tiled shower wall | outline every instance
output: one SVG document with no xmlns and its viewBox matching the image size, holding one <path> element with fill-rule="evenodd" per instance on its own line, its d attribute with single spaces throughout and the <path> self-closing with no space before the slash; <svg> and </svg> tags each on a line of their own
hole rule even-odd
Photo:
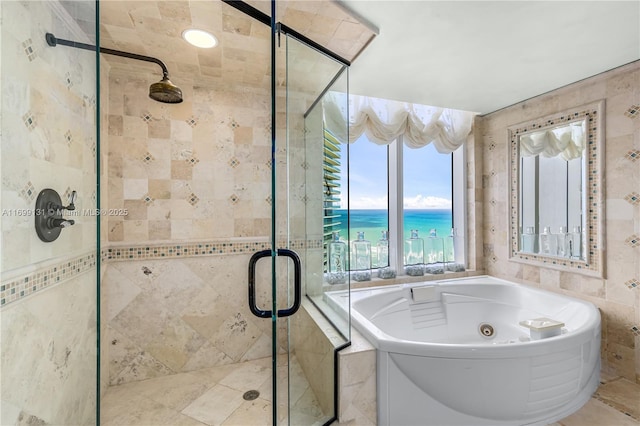
<svg viewBox="0 0 640 426">
<path fill-rule="evenodd" d="M 176 82 L 183 90 L 185 102 L 174 105 L 155 102 L 146 97 L 149 85 L 159 78 L 154 74 L 133 75 L 113 68 L 109 77 L 108 164 L 109 191 L 106 204 L 113 214 L 108 217 L 108 242 L 143 244 L 147 242 L 223 239 L 269 235 L 271 206 L 270 189 L 270 93 L 268 89 L 243 87 L 235 89 L 200 80 L 196 82 L 182 79 Z"/>
<path fill-rule="evenodd" d="M 10 2 L 0 2 L 2 51 L 2 281 L 0 292 L 1 340 L 1 424 L 95 424 L 96 332 L 96 216 L 87 210 L 96 208 L 96 120 L 95 53 L 63 47 L 49 47 L 45 41 L 45 32 L 52 32 L 58 37 L 90 42 L 59 2 Z M 35 233 L 33 214 L 37 195 L 43 188 L 53 188 L 61 194 L 63 203 L 67 204 L 67 196 L 73 190 L 77 191 L 75 225 L 63 231 L 58 240 L 48 243 L 41 242 Z"/>
<path fill-rule="evenodd" d="M 515 278 L 523 282 L 590 301 L 598 306 L 602 315 L 602 348 L 603 370 L 640 382 L 640 62 L 636 62 L 487 115 L 481 120 L 483 145 L 484 237 L 485 269 L 489 274 L 510 279 Z M 510 261 L 508 240 L 509 220 L 508 142 L 507 127 L 592 102 L 605 99 L 604 170 L 598 171 L 603 174 L 605 185 L 605 262 L 606 276 L 602 280 L 566 270 L 527 265 Z"/>
</svg>

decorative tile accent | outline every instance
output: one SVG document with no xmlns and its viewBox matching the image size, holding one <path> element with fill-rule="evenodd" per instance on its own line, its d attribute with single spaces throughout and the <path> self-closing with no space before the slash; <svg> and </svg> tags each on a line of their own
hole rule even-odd
<svg viewBox="0 0 640 426">
<path fill-rule="evenodd" d="M 175 258 L 185 257 L 219 255 L 240 254 L 251 253 L 269 248 L 272 244 L 268 241 L 248 241 L 226 240 L 183 244 L 161 245 L 147 245 L 105 248 L 100 251 L 100 259 L 106 262 L 124 260 Z M 0 283 L 0 308 L 45 288 L 62 283 L 96 267 L 97 263 L 96 255 L 92 252 L 79 256 L 5 280 Z M 308 248 L 322 249 L 323 240 L 278 240 L 276 246 L 281 248 L 285 247 L 298 250 Z"/>
<path fill-rule="evenodd" d="M 634 234 L 626 239 L 625 242 L 628 245 L 633 248 L 639 247 L 640 245 L 640 236 Z"/>
<path fill-rule="evenodd" d="M 95 206 L 97 202 L 97 194 L 95 190 L 93 191 L 92 192 L 90 198 L 91 201 L 93 206 Z"/>
<path fill-rule="evenodd" d="M 489 148 L 488 146 L 489 151 L 494 151 L 496 147 L 496 144 L 492 142 L 489 146 Z"/>
<path fill-rule="evenodd" d="M 33 47 L 32 39 L 30 38 L 26 40 L 22 43 L 22 45 L 23 49 L 29 60 L 29 61 L 33 61 L 37 56 L 37 55 Z"/>
<path fill-rule="evenodd" d="M 240 163 L 238 159 L 236 157 L 232 157 L 228 162 L 228 163 L 232 168 L 236 168 Z"/>
<path fill-rule="evenodd" d="M 231 118 L 229 124 L 229 126 L 233 129 L 235 129 L 239 127 L 239 124 L 234 120 L 236 119 Z"/>
<path fill-rule="evenodd" d="M 71 80 L 71 76 L 70 72 L 66 72 L 65 75 L 64 80 L 65 78 L 65 83 L 68 89 L 70 89 L 72 86 L 73 88 L 73 81 Z"/>
<path fill-rule="evenodd" d="M 148 207 L 149 206 L 153 204 L 154 200 L 149 194 L 145 194 L 142 198 L 142 199 Z"/>
<path fill-rule="evenodd" d="M 270 170 L 272 167 L 272 160 L 270 159 L 266 161 L 265 164 Z"/>
<path fill-rule="evenodd" d="M 239 198 L 236 194 L 232 194 L 229 198 L 229 201 L 234 205 L 238 203 L 239 199 Z"/>
<path fill-rule="evenodd" d="M 634 118 L 636 118 L 640 113 L 640 105 L 633 105 L 623 114 L 626 116 L 633 119 Z"/>
<path fill-rule="evenodd" d="M 188 196 L 187 201 L 193 206 L 194 206 L 198 203 L 200 199 L 193 193 L 192 193 Z"/>
<path fill-rule="evenodd" d="M 93 140 L 89 140 L 89 148 L 91 152 L 93 157 L 95 158 L 96 156 L 96 142 Z"/>
<path fill-rule="evenodd" d="M 36 126 L 36 122 L 35 118 L 31 112 L 32 111 L 28 111 L 27 113 L 23 115 L 23 121 L 25 125 L 29 130 L 33 130 Z"/>
<path fill-rule="evenodd" d="M 497 203 L 497 200 L 494 198 L 493 198 L 490 200 L 490 204 L 495 207 Z"/>
<path fill-rule="evenodd" d="M 640 159 L 640 150 L 631 150 L 625 155 L 625 159 L 626 158 L 633 162 Z"/>
<path fill-rule="evenodd" d="M 193 157 L 188 158 L 185 160 L 189 165 L 194 166 L 199 162 L 199 158 L 198 160 L 197 158 L 192 156 Z"/>
<path fill-rule="evenodd" d="M 624 283 L 630 289 L 640 288 L 640 281 L 634 278 Z"/>
<path fill-rule="evenodd" d="M 307 170 L 308 170 L 309 166 L 308 162 L 304 161 L 301 165 L 302 169 Z"/>
<path fill-rule="evenodd" d="M 625 197 L 625 200 L 629 202 L 630 204 L 635 205 L 639 203 L 640 203 L 640 194 L 637 193 L 637 192 L 633 192 L 629 194 L 628 193 Z"/>
<path fill-rule="evenodd" d="M 266 199 L 265 197 L 265 201 L 270 205 L 271 205 L 273 200 L 272 201 L 272 197 L 270 194 Z"/>
<path fill-rule="evenodd" d="M 141 117 L 142 120 L 147 123 L 150 122 L 153 117 L 150 113 L 146 112 L 148 113 L 143 113 L 143 115 Z"/>
<path fill-rule="evenodd" d="M 94 95 L 89 96 L 87 95 L 83 95 L 83 102 L 84 106 L 87 106 L 88 105 L 95 108 L 96 104 L 96 96 Z"/>
<path fill-rule="evenodd" d="M 66 281 L 96 267 L 96 258 L 95 253 L 89 253 L 38 270 L 3 281 L 0 285 L 0 306 L 4 307 L 9 304 L 47 287 Z"/>
<path fill-rule="evenodd" d="M 636 336 L 640 336 L 640 328 L 637 326 L 632 326 L 631 329 L 632 333 Z"/>
<path fill-rule="evenodd" d="M 73 138 L 70 130 L 67 130 L 67 131 L 64 136 L 66 141 L 67 145 L 70 146 L 73 140 Z"/>
<path fill-rule="evenodd" d="M 490 228 L 490 232 L 493 234 L 495 234 L 496 230 L 495 226 L 493 226 Z"/>
<path fill-rule="evenodd" d="M 271 241 L 248 241 L 226 240 L 224 241 L 212 241 L 182 244 L 125 246 L 119 247 L 113 247 L 103 250 L 101 256 L 106 261 L 149 259 L 177 258 L 186 257 L 251 253 L 271 247 Z M 322 248 L 323 240 L 278 240 L 276 246 L 282 248 L 286 247 L 291 249 Z"/>
<path fill-rule="evenodd" d="M 24 199 L 29 202 L 31 202 L 35 199 L 36 195 L 36 193 L 35 189 L 33 185 L 29 180 L 25 185 L 20 191 L 20 196 Z"/>
<path fill-rule="evenodd" d="M 142 156 L 142 160 L 145 164 L 149 164 L 155 160 L 155 159 L 151 153 L 147 152 Z"/>
<path fill-rule="evenodd" d="M 192 116 L 186 120 L 187 124 L 193 128 L 194 127 L 198 124 L 199 120 L 198 117 L 194 116 Z"/>
</svg>

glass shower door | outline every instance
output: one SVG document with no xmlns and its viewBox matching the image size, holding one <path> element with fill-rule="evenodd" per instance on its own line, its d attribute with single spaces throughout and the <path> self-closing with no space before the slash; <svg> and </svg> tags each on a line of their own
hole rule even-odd
<svg viewBox="0 0 640 426">
<path fill-rule="evenodd" d="M 301 262 L 301 270 L 290 260 L 276 262 L 274 285 L 278 300 L 277 304 L 280 310 L 296 305 L 312 286 L 323 286 L 323 241 L 324 237 L 323 178 L 323 126 L 322 99 L 331 87 L 339 87 L 347 94 L 347 67 L 341 63 L 288 34 L 281 34 L 276 60 L 276 73 L 278 84 L 276 92 L 276 132 L 274 177 L 275 227 L 277 247 L 297 256 Z M 274 408 L 278 410 L 278 423 L 302 425 L 327 423 L 335 414 L 335 379 L 334 344 L 315 326 L 310 326 L 313 319 L 305 308 L 291 316 L 277 316 L 274 332 L 274 346 L 281 348 L 276 356 L 276 394 Z M 313 110 L 314 120 L 306 119 Z M 343 96 L 344 111 L 347 97 Z"/>
</svg>

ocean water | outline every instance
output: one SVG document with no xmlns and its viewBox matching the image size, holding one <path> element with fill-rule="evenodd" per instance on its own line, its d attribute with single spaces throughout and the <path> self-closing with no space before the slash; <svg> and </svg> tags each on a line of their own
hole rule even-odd
<svg viewBox="0 0 640 426">
<path fill-rule="evenodd" d="M 446 237 L 450 235 L 452 224 L 452 210 L 441 210 L 429 209 L 427 210 L 405 210 L 404 223 L 404 238 L 410 238 L 410 230 L 417 229 L 421 238 L 427 238 L 431 229 L 436 229 L 438 237 Z M 350 210 L 351 230 L 350 240 L 355 240 L 359 231 L 365 232 L 365 239 L 371 241 L 374 246 L 381 236 L 381 231 L 388 230 L 388 217 L 387 210 L 362 209 L 364 210 Z M 341 221 L 340 234 L 343 239 L 347 240 L 347 210 L 337 210 L 336 214 L 340 215 L 339 221 Z"/>
</svg>

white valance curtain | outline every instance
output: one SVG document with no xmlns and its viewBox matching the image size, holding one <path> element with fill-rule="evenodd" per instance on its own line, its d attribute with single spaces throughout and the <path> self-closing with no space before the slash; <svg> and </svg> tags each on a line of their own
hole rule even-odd
<svg viewBox="0 0 640 426">
<path fill-rule="evenodd" d="M 573 125 L 570 125 L 556 129 L 543 131 L 522 135 L 519 142 L 521 157 L 527 157 L 539 155 L 549 158 L 557 156 L 561 156 L 566 161 L 581 157 L 584 150 L 586 142 L 584 122 Z"/>
<path fill-rule="evenodd" d="M 404 143 L 411 148 L 418 148 L 433 143 L 439 153 L 451 153 L 464 143 L 472 128 L 474 113 L 470 112 L 360 96 L 349 95 L 349 132 L 348 139 L 350 143 L 356 141 L 363 133 L 373 142 L 380 145 L 388 145 L 402 134 Z M 346 115 L 345 95 L 338 93 L 327 93 L 323 102 L 326 126 L 341 140 L 347 140 L 345 119 Z"/>
</svg>

